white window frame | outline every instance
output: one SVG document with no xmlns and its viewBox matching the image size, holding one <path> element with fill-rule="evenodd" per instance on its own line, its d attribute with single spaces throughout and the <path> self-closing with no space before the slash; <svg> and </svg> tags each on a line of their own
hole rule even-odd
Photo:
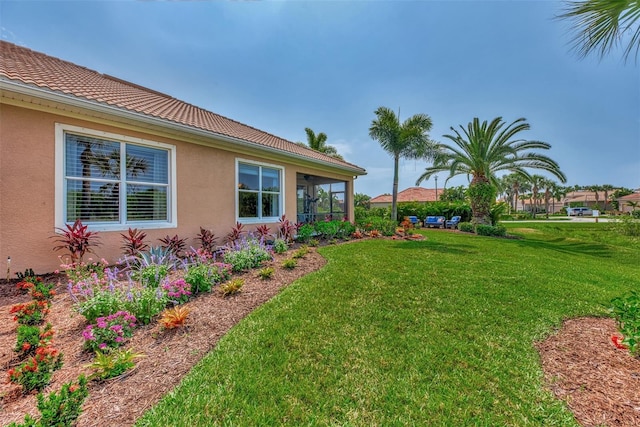
<svg viewBox="0 0 640 427">
<path fill-rule="evenodd" d="M 117 142 L 167 150 L 169 156 L 168 187 L 167 191 L 168 207 L 168 221 L 127 221 L 124 203 L 120 207 L 120 221 L 116 223 L 110 222 L 87 222 L 86 224 L 91 231 L 121 231 L 129 228 L 148 229 L 177 228 L 177 191 L 176 168 L 176 149 L 174 145 L 118 134 L 90 129 L 66 124 L 56 123 L 55 128 L 55 227 L 64 228 L 65 224 L 71 224 L 66 221 L 66 196 L 67 192 L 65 174 L 65 133 L 69 133 L 104 139 Z"/>
<path fill-rule="evenodd" d="M 235 158 L 235 215 L 236 221 L 245 224 L 277 223 L 284 214 L 285 198 L 285 167 L 278 165 L 239 158 Z M 267 217 L 247 218 L 239 216 L 239 170 L 240 164 L 244 164 L 272 169 L 276 169 L 280 171 L 280 187 L 279 208 L 280 216 L 274 217 Z M 258 192 L 259 196 L 258 199 L 261 200 L 262 192 L 262 187 Z M 260 184 L 262 174 L 260 172 Z M 259 208 L 258 213 L 261 213 Z"/>
</svg>

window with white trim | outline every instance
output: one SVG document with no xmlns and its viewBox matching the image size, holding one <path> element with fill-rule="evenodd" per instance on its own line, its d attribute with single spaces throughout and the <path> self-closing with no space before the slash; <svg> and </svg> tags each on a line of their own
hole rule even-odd
<svg viewBox="0 0 640 427">
<path fill-rule="evenodd" d="M 274 221 L 281 217 L 283 209 L 282 179 L 283 173 L 283 169 L 279 167 L 275 166 L 243 161 L 237 161 L 237 205 L 238 219 L 245 222 Z"/>
<path fill-rule="evenodd" d="M 58 133 L 59 154 L 62 158 L 61 165 L 62 190 L 58 196 L 62 199 L 58 204 L 61 209 L 57 223 L 72 223 L 79 218 L 83 223 L 107 229 L 120 229 L 132 226 L 145 228 L 174 226 L 175 222 L 174 196 L 173 190 L 175 178 L 174 173 L 175 146 L 118 135 L 100 132 L 94 132 L 69 126 L 61 126 Z"/>
</svg>

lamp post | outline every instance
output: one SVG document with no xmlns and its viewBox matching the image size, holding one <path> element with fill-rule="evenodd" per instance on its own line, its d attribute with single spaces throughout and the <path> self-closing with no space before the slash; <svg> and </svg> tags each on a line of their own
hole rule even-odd
<svg viewBox="0 0 640 427">
<path fill-rule="evenodd" d="M 435 181 L 435 197 L 437 202 L 438 200 L 438 186 L 437 184 L 438 180 L 438 176 L 436 175 L 434 175 Z"/>
</svg>

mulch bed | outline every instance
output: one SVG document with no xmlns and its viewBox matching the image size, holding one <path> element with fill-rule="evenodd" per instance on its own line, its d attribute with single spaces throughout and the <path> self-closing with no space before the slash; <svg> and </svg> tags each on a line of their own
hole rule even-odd
<svg viewBox="0 0 640 427">
<path fill-rule="evenodd" d="M 640 360 L 631 356 L 628 351 L 616 348 L 611 340 L 611 335 L 619 335 L 615 321 L 609 318 L 578 318 L 565 321 L 560 331 L 537 345 L 541 357 L 546 383 L 556 396 L 565 401 L 580 424 L 586 427 L 609 426 L 640 426 Z"/>
</svg>

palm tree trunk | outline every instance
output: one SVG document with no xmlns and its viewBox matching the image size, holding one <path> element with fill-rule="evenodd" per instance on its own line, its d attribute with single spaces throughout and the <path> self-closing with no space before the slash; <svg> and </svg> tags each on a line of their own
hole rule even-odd
<svg viewBox="0 0 640 427">
<path fill-rule="evenodd" d="M 495 189 L 490 182 L 485 176 L 475 176 L 472 180 L 469 186 L 469 196 L 471 205 L 473 220 L 474 224 L 482 224 L 491 225 L 491 219 L 490 215 L 491 207 L 495 200 Z"/>
<path fill-rule="evenodd" d="M 393 182 L 392 201 L 392 205 L 391 218 L 393 221 L 397 221 L 397 196 L 398 192 L 399 170 L 398 172 L 399 164 L 399 155 L 394 155 L 394 177 Z"/>
</svg>

